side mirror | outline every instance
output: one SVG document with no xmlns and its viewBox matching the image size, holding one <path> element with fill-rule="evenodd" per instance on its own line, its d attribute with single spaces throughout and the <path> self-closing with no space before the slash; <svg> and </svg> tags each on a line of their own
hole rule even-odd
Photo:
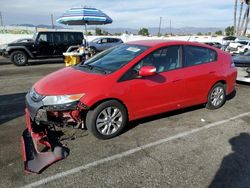
<svg viewBox="0 0 250 188">
<path fill-rule="evenodd" d="M 143 66 L 139 71 L 139 76 L 143 77 L 155 75 L 156 73 L 156 67 L 152 66 Z"/>
</svg>

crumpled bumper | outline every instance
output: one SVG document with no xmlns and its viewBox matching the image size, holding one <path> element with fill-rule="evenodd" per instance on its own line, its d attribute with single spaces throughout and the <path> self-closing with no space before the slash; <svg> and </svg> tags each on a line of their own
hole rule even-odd
<svg viewBox="0 0 250 188">
<path fill-rule="evenodd" d="M 55 139 L 51 139 L 50 134 L 50 130 L 45 126 L 46 127 L 41 127 L 39 130 L 35 130 L 33 126 L 33 122 L 31 122 L 29 111 L 28 112 L 27 108 L 25 109 L 26 115 L 26 119 L 27 129 L 23 132 L 21 140 L 22 142 L 22 146 L 24 163 L 24 167 L 25 171 L 31 172 L 34 173 L 38 173 L 42 172 L 45 168 L 59 160 L 66 158 L 69 154 L 69 150 L 57 141 L 55 143 Z"/>
</svg>

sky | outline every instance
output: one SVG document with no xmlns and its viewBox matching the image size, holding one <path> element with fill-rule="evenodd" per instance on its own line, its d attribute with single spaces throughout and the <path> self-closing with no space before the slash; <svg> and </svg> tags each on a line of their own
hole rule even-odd
<svg viewBox="0 0 250 188">
<path fill-rule="evenodd" d="M 108 15 L 113 19 L 113 23 L 107 27 L 118 28 L 132 28 L 136 29 L 144 27 L 159 27 L 159 21 L 162 16 L 162 27 L 168 27 L 171 19 L 172 27 L 176 28 L 183 27 L 218 27 L 222 28 L 233 24 L 233 20 L 234 0 L 112 0 L 73 0 L 75 1 L 67 0 L 0 0 L 0 10 L 2 14 L 4 25 L 19 24 L 51 24 L 50 15 L 53 14 L 55 19 L 59 17 L 64 11 L 69 9 L 72 7 L 77 7 L 86 6 L 98 8 Z"/>
</svg>

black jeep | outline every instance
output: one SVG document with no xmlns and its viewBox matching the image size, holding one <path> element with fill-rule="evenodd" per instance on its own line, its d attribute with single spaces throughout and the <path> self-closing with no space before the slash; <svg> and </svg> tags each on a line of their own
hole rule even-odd
<svg viewBox="0 0 250 188">
<path fill-rule="evenodd" d="M 82 32 L 55 31 L 44 31 L 35 33 L 32 39 L 22 39 L 5 45 L 0 48 L 0 55 L 6 57 L 10 57 L 12 63 L 18 66 L 22 66 L 28 63 L 28 59 L 35 59 L 56 58 L 63 57 L 63 52 L 67 52 L 65 51 L 70 47 L 68 46 L 82 45 L 84 37 Z"/>
</svg>

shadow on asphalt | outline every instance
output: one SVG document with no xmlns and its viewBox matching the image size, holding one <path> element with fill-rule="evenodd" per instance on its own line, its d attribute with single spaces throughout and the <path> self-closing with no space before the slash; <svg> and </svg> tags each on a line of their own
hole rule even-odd
<svg viewBox="0 0 250 188">
<path fill-rule="evenodd" d="M 25 97 L 26 93 L 15 93 L 17 94 L 0 95 L 0 125 L 4 123 L 14 119 L 18 117 L 22 116 L 26 113 L 24 112 L 25 106 Z"/>
<path fill-rule="evenodd" d="M 185 108 L 173 111 L 167 112 L 160 114 L 148 117 L 133 121 L 130 122 L 128 126 L 125 127 L 124 133 L 132 129 L 141 124 L 147 123 L 148 122 L 157 120 L 173 116 L 188 112 L 192 111 L 199 110 L 205 107 L 205 104 L 200 104 L 202 105 L 198 105 Z M 237 92 L 235 89 L 234 91 L 227 96 L 227 101 L 231 100 L 236 96 Z"/>
<path fill-rule="evenodd" d="M 26 66 L 42 65 L 43 64 L 60 64 L 64 63 L 63 59 L 62 58 L 59 58 L 55 59 L 48 59 L 34 60 L 30 60 L 28 64 Z M 5 65 L 12 64 L 9 59 L 5 58 L 7 59 L 0 59 L 0 65 Z"/>
<path fill-rule="evenodd" d="M 214 178 L 209 187 L 210 188 L 222 188 L 245 187 L 249 187 L 250 183 L 250 135 L 247 133 L 242 133 L 238 136 L 234 137 L 229 140 L 230 145 L 231 143 L 232 150 L 233 152 L 223 158 L 221 165 Z"/>
<path fill-rule="evenodd" d="M 125 127 L 124 133 L 131 130 L 132 129 L 141 124 L 147 123 L 153 121 L 165 118 L 177 115 L 188 112 L 198 110 L 204 108 L 204 107 L 203 103 L 202 105 L 198 105 L 186 108 L 173 111 L 167 112 L 160 114 L 148 117 L 143 118 L 138 120 L 132 121 L 130 122 L 128 126 Z"/>
<path fill-rule="evenodd" d="M 250 86 L 250 83 L 246 82 L 238 81 L 236 81 L 237 84 L 246 86 Z"/>
</svg>

